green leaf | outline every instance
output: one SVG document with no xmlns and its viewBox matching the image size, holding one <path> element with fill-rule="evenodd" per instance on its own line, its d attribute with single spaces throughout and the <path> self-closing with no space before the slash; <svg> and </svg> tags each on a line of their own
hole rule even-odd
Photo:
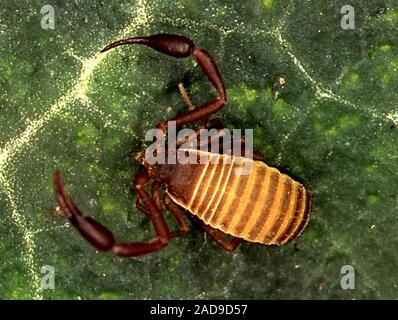
<svg viewBox="0 0 398 320">
<path fill-rule="evenodd" d="M 28 4 L 8 1 L 0 4 L 0 258 L 0 298 L 60 299 L 219 298 L 266 299 L 270 298 L 327 299 L 397 298 L 398 196 L 397 188 L 398 154 L 398 7 L 395 1 L 351 1 L 356 17 L 355 30 L 340 29 L 342 1 L 226 1 L 140 1 L 52 2 L 55 12 L 55 30 L 43 30 L 40 25 L 42 1 L 32 1 Z M 55 168 L 62 170 L 68 190 L 82 211 L 107 225 L 120 241 L 140 241 L 152 239 L 151 223 L 134 207 L 135 195 L 130 189 L 131 179 L 140 168 L 130 154 L 141 150 L 145 132 L 160 121 L 184 111 L 185 106 L 177 90 L 177 83 L 184 82 L 196 105 L 215 97 L 214 90 L 192 59 L 173 59 L 140 46 L 126 46 L 106 54 L 98 54 L 105 45 L 122 38 L 156 33 L 175 33 L 189 36 L 200 47 L 206 48 L 218 63 L 228 90 L 228 105 L 219 115 L 227 128 L 253 128 L 255 148 L 266 155 L 267 163 L 297 178 L 304 183 L 313 195 L 313 209 L 308 227 L 298 240 L 279 247 L 244 243 L 233 254 L 222 251 L 193 224 L 187 236 L 175 239 L 162 251 L 134 259 L 122 259 L 99 252 L 89 246 L 57 211 L 52 184 L 52 173 Z M 353 265 L 356 277 L 354 290 L 343 290 L 340 285 L 343 265 Z M 55 289 L 41 289 L 43 265 L 55 266 Z"/>
</svg>

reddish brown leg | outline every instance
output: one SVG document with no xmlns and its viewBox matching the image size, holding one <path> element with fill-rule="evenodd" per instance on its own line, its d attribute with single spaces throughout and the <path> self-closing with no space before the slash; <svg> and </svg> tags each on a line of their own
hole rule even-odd
<svg viewBox="0 0 398 320">
<path fill-rule="evenodd" d="M 155 202 L 160 210 L 162 210 L 162 202 L 168 211 L 174 218 L 177 222 L 179 226 L 179 230 L 170 232 L 170 236 L 171 238 L 183 236 L 190 230 L 188 226 L 181 215 L 180 209 L 171 199 L 167 194 L 164 194 L 161 201 L 161 198 L 159 190 L 161 186 L 160 182 L 155 181 L 152 185 L 151 191 L 152 197 Z M 138 209 L 144 213 L 149 216 L 148 210 L 142 203 L 142 199 L 137 197 L 136 205 Z"/>
<path fill-rule="evenodd" d="M 163 202 L 165 206 L 177 222 L 179 226 L 179 230 L 171 232 L 171 236 L 172 238 L 176 237 L 183 236 L 189 231 L 189 228 L 182 216 L 180 208 L 177 206 L 167 194 L 164 194 L 163 198 Z"/>
<path fill-rule="evenodd" d="M 211 101 L 206 103 L 199 107 L 189 111 L 188 112 L 168 121 L 176 121 L 176 126 L 180 126 L 208 118 L 212 114 L 216 113 L 224 107 L 226 102 L 226 93 L 224 84 L 218 68 L 213 59 L 207 51 L 203 49 L 196 49 L 192 40 L 183 36 L 164 34 L 155 35 L 146 37 L 138 37 L 120 40 L 111 44 L 104 48 L 101 52 L 103 52 L 120 45 L 129 44 L 143 44 L 163 53 L 178 58 L 183 58 L 193 55 L 196 59 L 203 72 L 204 72 L 219 93 L 219 97 Z M 162 129 L 166 134 L 167 128 L 167 121 L 162 121 L 156 127 Z"/>
<path fill-rule="evenodd" d="M 227 251 L 230 252 L 234 251 L 238 246 L 241 243 L 242 239 L 240 238 L 234 237 L 230 240 L 228 240 L 222 232 L 202 222 L 202 227 L 207 234 L 222 248 Z"/>
<path fill-rule="evenodd" d="M 149 217 L 149 215 L 148 211 L 144 205 L 143 206 L 142 201 L 141 199 L 137 197 L 136 200 L 135 205 L 137 209 L 138 209 Z"/>
<path fill-rule="evenodd" d="M 161 186 L 162 185 L 158 182 L 156 181 L 152 183 L 151 191 L 152 199 L 154 200 L 159 210 L 162 210 L 162 203 L 159 190 Z M 146 208 L 142 202 L 143 201 L 142 198 L 141 198 L 137 196 L 135 206 L 136 204 L 137 209 L 149 216 L 148 209 Z"/>
<path fill-rule="evenodd" d="M 111 251 L 118 256 L 125 257 L 133 257 L 159 250 L 166 246 L 170 240 L 170 232 L 162 214 L 154 200 L 143 190 L 150 180 L 145 172 L 137 174 L 134 180 L 133 187 L 138 197 L 142 198 L 144 204 L 147 209 L 147 213 L 153 224 L 156 234 L 156 238 L 150 242 L 146 243 L 142 242 L 132 243 L 116 243 L 113 234 L 108 229 L 98 222 L 91 218 L 83 215 L 69 198 L 64 189 L 64 187 L 59 171 L 54 172 L 54 181 L 57 201 L 66 216 L 86 240 L 99 250 L 104 251 Z"/>
</svg>

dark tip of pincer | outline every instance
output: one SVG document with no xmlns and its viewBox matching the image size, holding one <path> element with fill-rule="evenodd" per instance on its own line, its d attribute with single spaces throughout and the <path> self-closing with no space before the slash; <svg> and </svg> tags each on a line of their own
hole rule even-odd
<svg viewBox="0 0 398 320">
<path fill-rule="evenodd" d="M 124 45 L 127 44 L 139 43 L 143 43 L 147 40 L 145 38 L 139 37 L 133 37 L 135 38 L 131 38 L 119 40 L 112 43 L 108 45 L 100 51 L 102 53 L 118 46 Z"/>
</svg>

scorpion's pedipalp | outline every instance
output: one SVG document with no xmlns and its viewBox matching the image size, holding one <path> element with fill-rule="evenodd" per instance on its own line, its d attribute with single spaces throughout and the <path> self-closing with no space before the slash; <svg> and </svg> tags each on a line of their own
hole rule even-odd
<svg viewBox="0 0 398 320">
<path fill-rule="evenodd" d="M 219 97 L 208 102 L 199 107 L 171 120 L 176 122 L 177 127 L 205 119 L 211 115 L 219 111 L 225 106 L 226 100 L 226 90 L 219 70 L 214 60 L 206 50 L 202 49 L 196 49 L 192 40 L 184 36 L 168 34 L 158 34 L 145 37 L 136 37 L 117 41 L 104 48 L 101 53 L 115 47 L 126 44 L 143 44 L 170 56 L 178 58 L 182 58 L 190 56 L 194 56 L 200 67 L 219 93 Z M 167 120 L 159 123 L 156 127 L 165 132 L 167 131 Z"/>
<path fill-rule="evenodd" d="M 54 184 L 57 202 L 61 209 L 74 226 L 87 241 L 99 250 L 104 251 L 112 251 L 115 255 L 123 257 L 130 257 L 137 256 L 159 250 L 166 246 L 171 239 L 171 235 L 162 213 L 158 207 L 160 203 L 159 204 L 147 194 L 144 188 L 150 180 L 146 173 L 137 174 L 134 180 L 133 185 L 138 197 L 142 199 L 147 211 L 147 213 L 153 224 L 157 236 L 152 241 L 144 242 L 117 243 L 111 231 L 100 223 L 88 216 L 84 216 L 69 198 L 65 191 L 61 176 L 59 171 L 54 171 Z"/>
</svg>

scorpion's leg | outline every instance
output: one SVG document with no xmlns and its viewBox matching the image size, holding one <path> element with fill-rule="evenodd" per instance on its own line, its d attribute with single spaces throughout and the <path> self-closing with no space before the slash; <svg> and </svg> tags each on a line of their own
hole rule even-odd
<svg viewBox="0 0 398 320">
<path fill-rule="evenodd" d="M 163 197 L 163 202 L 165 206 L 177 222 L 179 226 L 179 230 L 171 232 L 171 237 L 175 237 L 184 236 L 189 230 L 189 228 L 182 216 L 180 208 L 174 203 L 170 197 L 170 196 L 165 193 Z"/>
<path fill-rule="evenodd" d="M 154 181 L 151 187 L 151 192 L 152 198 L 155 202 L 160 211 L 161 209 L 162 211 L 162 203 L 159 190 L 161 186 L 160 182 Z M 135 205 L 140 211 L 144 213 L 149 217 L 148 209 L 147 209 L 143 203 L 143 199 L 137 196 Z"/>
<path fill-rule="evenodd" d="M 208 225 L 203 222 L 201 222 L 202 227 L 207 234 L 223 249 L 229 252 L 231 252 L 235 250 L 241 242 L 242 240 L 241 238 L 235 237 L 229 240 L 225 236 L 222 232 Z"/>
<path fill-rule="evenodd" d="M 145 172 L 137 174 L 134 180 L 133 187 L 138 197 L 142 198 L 145 206 L 148 210 L 148 214 L 153 224 L 156 234 L 156 239 L 146 243 L 142 242 L 132 243 L 116 243 L 112 232 L 98 222 L 91 218 L 83 215 L 69 198 L 64 189 L 63 183 L 59 171 L 54 172 L 54 179 L 57 201 L 64 213 L 85 239 L 98 249 L 102 251 L 111 251 L 118 256 L 125 257 L 130 257 L 137 256 L 159 250 L 166 246 L 170 240 L 170 232 L 163 216 L 156 203 L 144 190 L 145 186 L 149 183 L 150 179 Z"/>
<path fill-rule="evenodd" d="M 159 188 L 160 190 L 161 184 L 156 181 L 152 185 L 151 192 L 152 198 L 155 202 L 160 210 L 162 210 L 162 203 L 177 222 L 179 226 L 179 230 L 170 232 L 171 238 L 182 236 L 186 234 L 189 230 L 188 226 L 184 220 L 177 205 L 173 203 L 171 199 L 166 193 L 161 197 Z M 136 206 L 139 210 L 146 214 L 148 217 L 150 216 L 147 208 L 142 204 L 142 198 L 137 197 Z"/>
<path fill-rule="evenodd" d="M 182 36 L 166 34 L 160 34 L 146 37 L 136 37 L 118 41 L 111 44 L 104 48 L 101 52 L 103 52 L 120 45 L 129 44 L 143 44 L 163 53 L 178 58 L 183 58 L 193 55 L 196 59 L 199 65 L 203 71 L 219 93 L 219 97 L 205 104 L 171 120 L 169 121 L 176 121 L 176 126 L 180 126 L 184 125 L 208 118 L 211 115 L 221 110 L 225 105 L 227 97 L 223 81 L 217 66 L 213 59 L 207 51 L 203 49 L 196 49 L 191 39 Z M 161 129 L 166 133 L 167 129 L 167 121 L 163 121 L 156 126 Z"/>
</svg>

